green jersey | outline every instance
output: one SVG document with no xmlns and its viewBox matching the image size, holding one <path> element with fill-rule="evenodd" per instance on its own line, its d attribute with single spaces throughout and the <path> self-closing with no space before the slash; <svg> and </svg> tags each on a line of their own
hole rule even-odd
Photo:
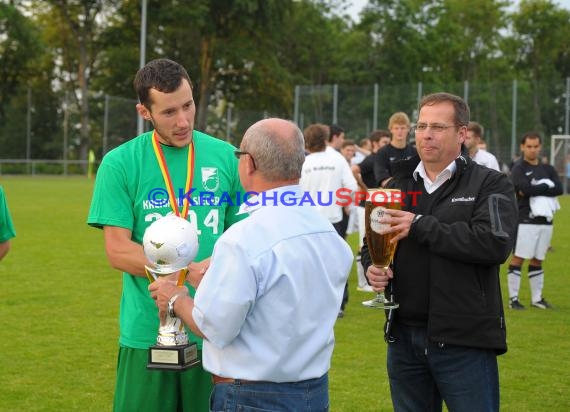
<svg viewBox="0 0 570 412">
<path fill-rule="evenodd" d="M 172 212 L 168 196 L 167 188 L 152 145 L 152 131 L 139 136 L 109 152 L 104 158 L 97 173 L 93 197 L 87 223 L 93 227 L 115 226 L 132 230 L 132 240 L 140 244 L 146 228 L 155 220 Z M 230 225 L 242 218 L 236 215 L 239 208 L 238 199 L 242 191 L 237 170 L 237 160 L 233 154 L 234 148 L 230 144 L 194 130 L 193 139 L 195 149 L 193 179 L 190 191 L 185 191 L 188 163 L 188 147 L 180 148 L 161 145 L 177 199 L 177 204 L 181 206 L 184 197 L 191 199 L 187 218 L 197 231 L 199 242 L 198 261 L 210 256 L 215 242 Z M 146 277 L 135 276 L 125 272 L 123 276 L 123 287 L 120 312 L 120 345 L 131 348 L 144 349 L 155 344 L 159 325 L 157 308 L 147 289 L 148 281 Z M 201 340 L 189 331 L 190 340 L 201 344 Z M 194 290 L 190 287 L 192 295 Z"/>
<path fill-rule="evenodd" d="M 0 242 L 5 242 L 16 236 L 16 235 L 11 217 L 5 197 L 4 192 L 2 187 L 0 185 Z"/>
</svg>

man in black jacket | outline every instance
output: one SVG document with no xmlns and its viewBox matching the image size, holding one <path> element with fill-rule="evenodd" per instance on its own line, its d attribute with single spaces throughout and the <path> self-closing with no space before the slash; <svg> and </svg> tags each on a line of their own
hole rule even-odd
<svg viewBox="0 0 570 412">
<path fill-rule="evenodd" d="M 444 400 L 449 410 L 499 411 L 499 387 L 497 355 L 506 352 L 506 334 L 498 268 L 508 257 L 513 245 L 517 222 L 517 209 L 513 186 L 505 175 L 479 165 L 461 153 L 469 119 L 469 108 L 461 98 L 447 93 L 436 93 L 423 98 L 419 105 L 419 117 L 416 128 L 416 141 L 419 157 L 395 163 L 391 187 L 401 189 L 405 196 L 403 210 L 388 210 L 380 222 L 391 226 L 386 233 L 395 233 L 394 240 L 399 242 L 392 268 L 387 270 L 372 266 L 367 247 L 363 247 L 362 260 L 372 287 L 378 291 L 387 286 L 390 278 L 392 296 L 401 307 L 388 313 L 385 339 L 389 342 L 387 365 L 394 411 L 441 411 Z"/>
</svg>

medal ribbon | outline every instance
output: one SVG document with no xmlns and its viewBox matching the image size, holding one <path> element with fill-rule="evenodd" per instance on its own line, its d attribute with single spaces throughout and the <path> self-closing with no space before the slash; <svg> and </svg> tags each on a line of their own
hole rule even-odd
<svg viewBox="0 0 570 412">
<path fill-rule="evenodd" d="M 182 200 L 183 209 L 181 214 L 177 203 L 172 181 L 164 155 L 164 154 L 155 131 L 153 131 L 152 140 L 153 147 L 166 187 L 169 197 L 170 204 L 176 216 L 186 219 L 189 209 L 189 201 L 185 196 Z M 185 189 L 184 195 L 190 191 L 193 179 L 194 165 L 194 145 L 192 141 L 188 149 L 187 174 Z"/>
</svg>

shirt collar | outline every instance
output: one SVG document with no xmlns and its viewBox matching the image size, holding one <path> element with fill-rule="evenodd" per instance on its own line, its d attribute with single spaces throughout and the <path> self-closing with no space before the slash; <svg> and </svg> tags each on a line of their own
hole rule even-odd
<svg viewBox="0 0 570 412">
<path fill-rule="evenodd" d="M 296 185 L 289 185 L 271 189 L 260 193 L 254 192 L 248 192 L 256 194 L 244 200 L 239 209 L 237 216 L 246 213 L 251 214 L 262 207 L 269 205 L 280 205 L 281 196 L 286 192 L 291 195 L 289 199 L 301 199 L 303 194 L 300 185 Z"/>
<path fill-rule="evenodd" d="M 413 176 L 414 180 L 418 181 L 418 175 L 425 181 L 432 183 L 443 180 L 448 180 L 453 176 L 456 171 L 457 167 L 454 159 L 448 166 L 437 175 L 435 180 L 436 181 L 432 182 L 427 175 L 423 161 L 420 161 L 413 172 Z"/>
</svg>

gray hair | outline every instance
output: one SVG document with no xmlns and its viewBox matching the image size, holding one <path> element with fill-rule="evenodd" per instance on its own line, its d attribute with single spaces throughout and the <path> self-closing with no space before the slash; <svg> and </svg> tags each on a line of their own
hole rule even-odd
<svg viewBox="0 0 570 412">
<path fill-rule="evenodd" d="M 245 133 L 242 143 L 244 152 L 245 150 L 253 157 L 257 168 L 267 181 L 271 181 L 290 180 L 299 179 L 301 175 L 301 170 L 305 159 L 304 144 L 304 138 L 302 132 L 293 122 L 281 119 L 266 119 L 252 125 Z"/>
</svg>

